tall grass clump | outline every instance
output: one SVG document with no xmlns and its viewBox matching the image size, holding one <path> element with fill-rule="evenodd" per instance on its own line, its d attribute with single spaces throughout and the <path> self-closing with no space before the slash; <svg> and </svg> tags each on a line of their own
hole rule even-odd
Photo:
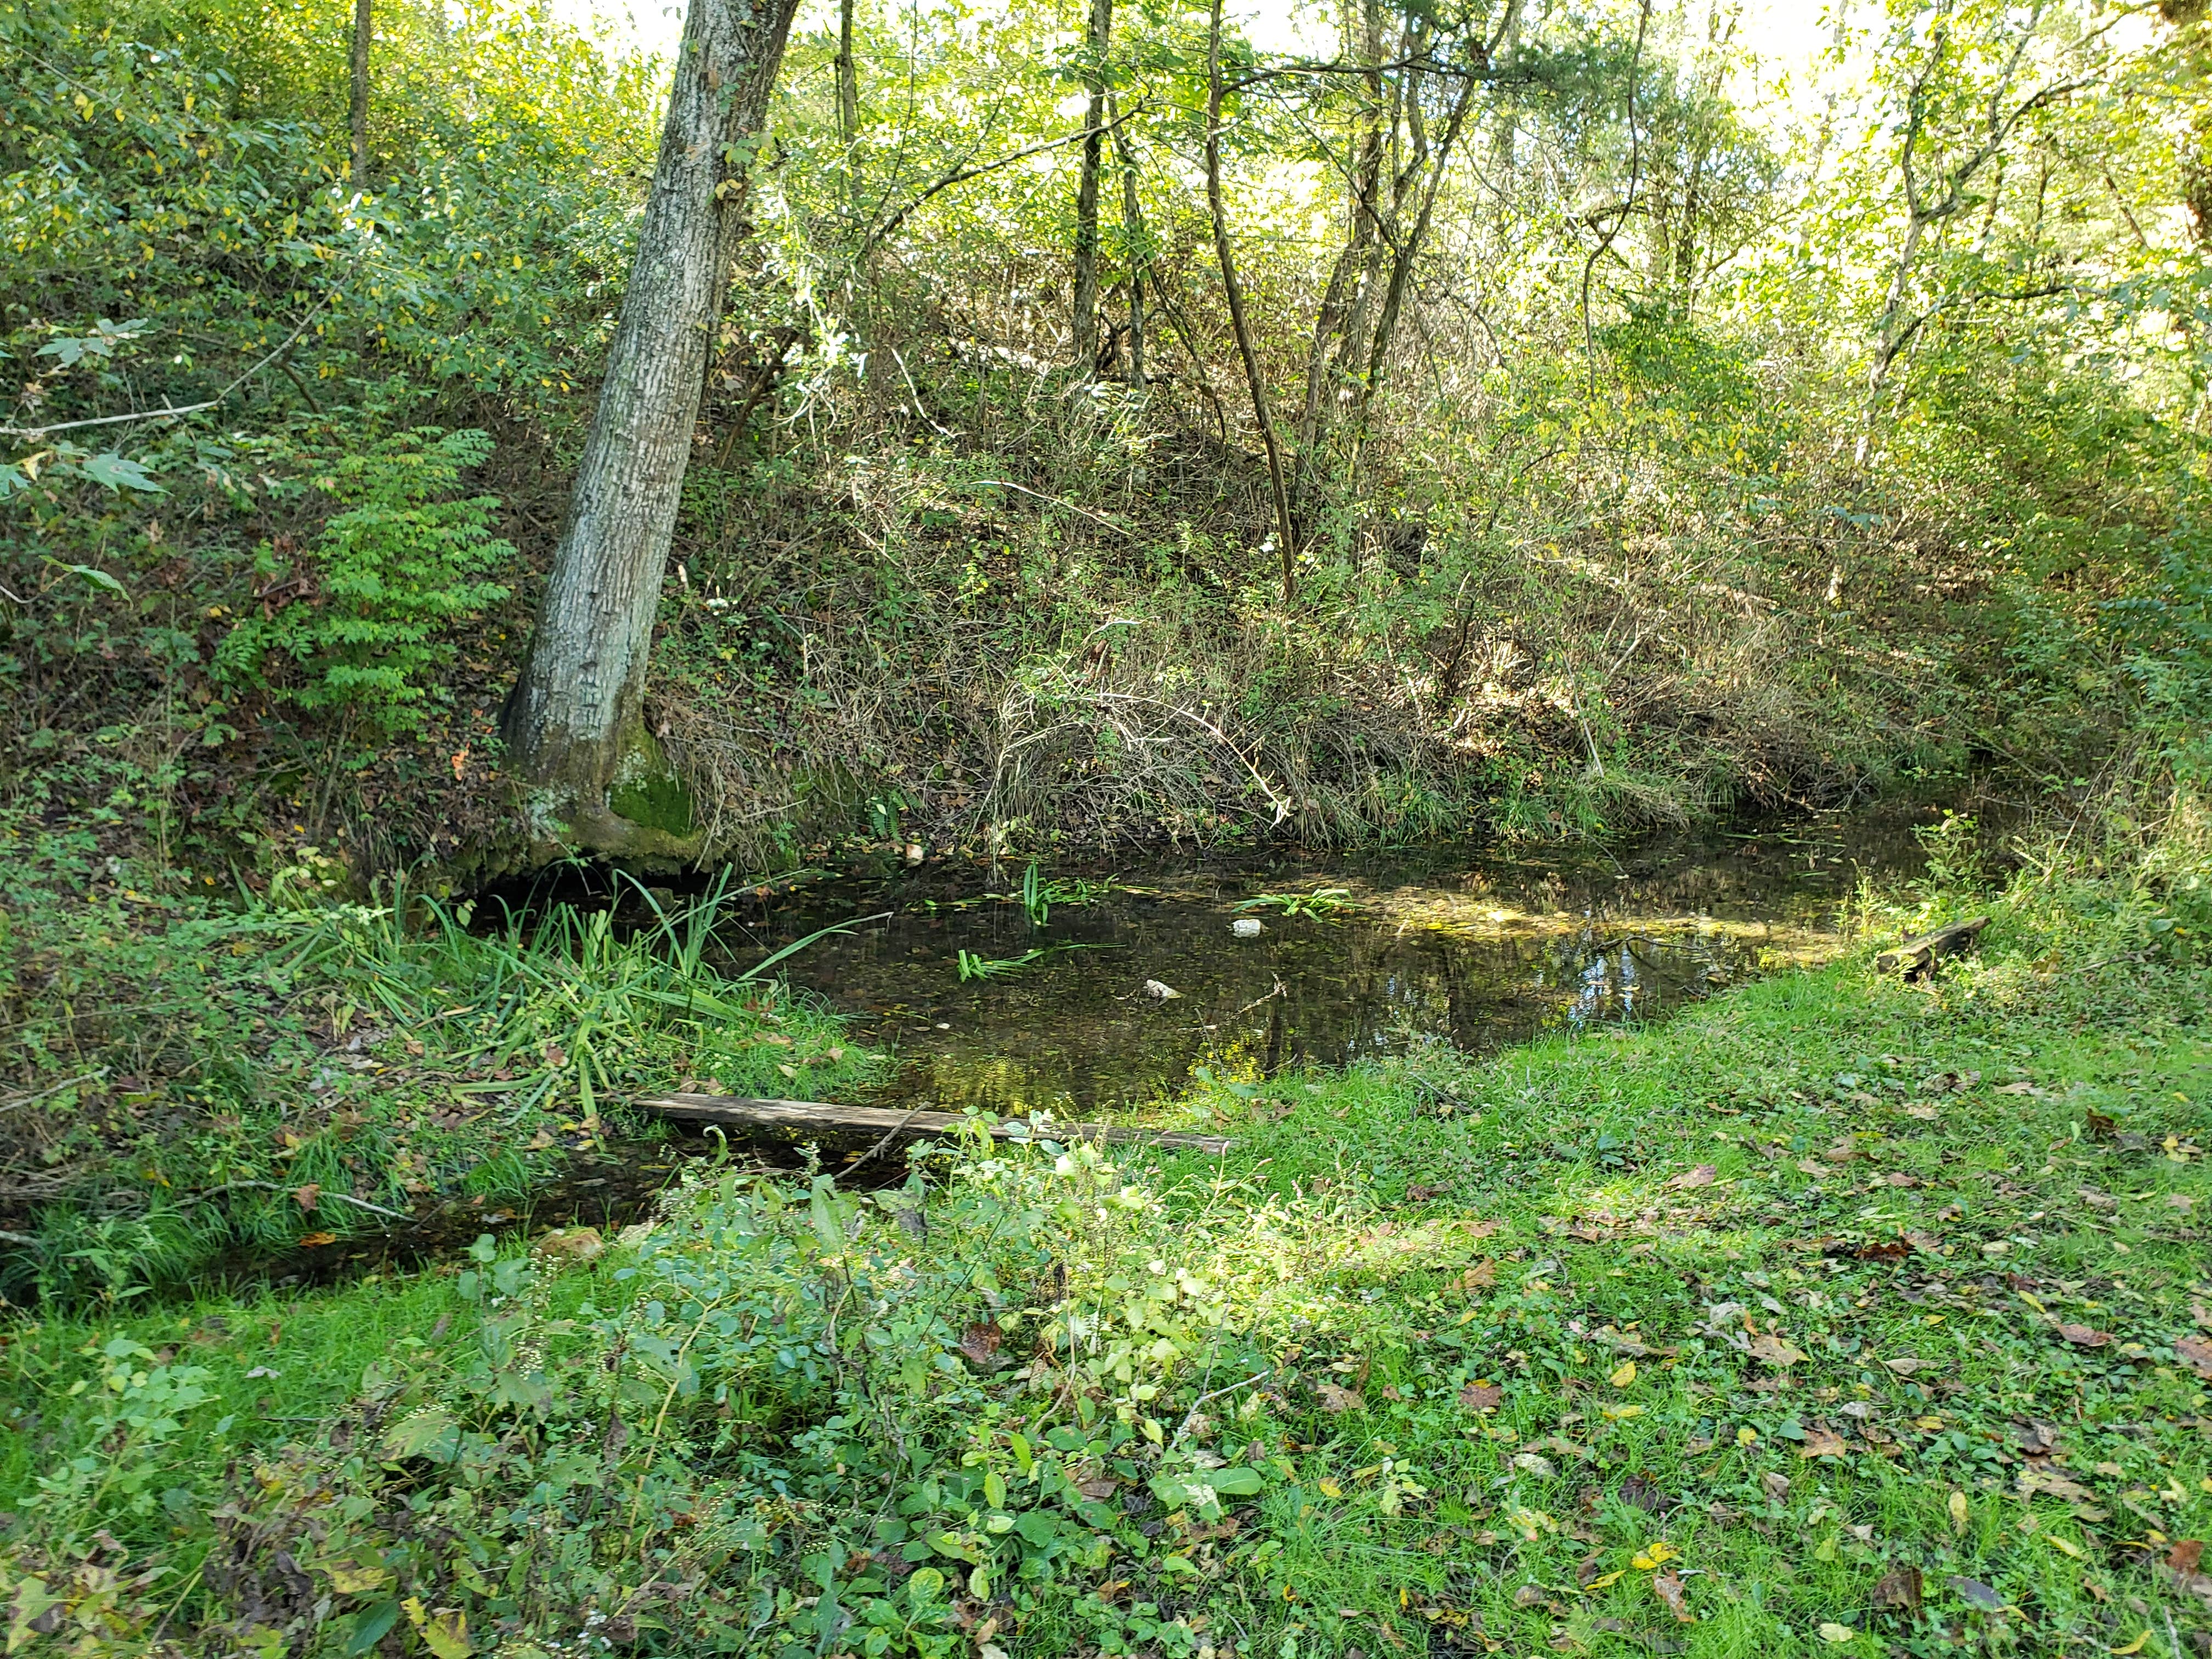
<svg viewBox="0 0 2212 1659">
<path fill-rule="evenodd" d="M 224 1253 L 272 1251 L 405 1224 L 415 1211 L 456 1194 L 523 1204 L 569 1153 L 653 1131 L 623 1107 L 628 1097 L 708 1078 L 736 1092 L 771 1092 L 801 1066 L 825 1066 L 824 1087 L 865 1079 L 877 1058 L 842 1041 L 840 1025 L 768 976 L 787 951 L 738 973 L 714 965 L 721 888 L 674 915 L 653 905 L 644 926 L 619 926 L 614 911 L 560 906 L 484 927 L 468 902 L 447 902 L 395 884 L 375 903 L 337 902 L 280 882 L 274 898 L 232 904 L 145 896 L 139 905 L 34 908 L 11 943 L 44 989 L 13 1002 L 25 1059 L 0 1148 L 11 1175 L 9 1294 L 118 1296 L 178 1282 Z"/>
</svg>

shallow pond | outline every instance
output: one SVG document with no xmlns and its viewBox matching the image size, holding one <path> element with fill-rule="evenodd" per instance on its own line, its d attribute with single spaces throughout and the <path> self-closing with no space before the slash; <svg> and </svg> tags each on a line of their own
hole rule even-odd
<svg viewBox="0 0 2212 1659">
<path fill-rule="evenodd" d="M 1759 969 L 1818 959 L 1837 949 L 1839 910 L 1863 876 L 1896 877 L 1918 866 L 1910 812 L 1803 819 L 1752 830 L 1663 836 L 1607 850 L 1433 848 L 1393 853 L 1159 858 L 1103 866 L 1055 862 L 1036 877 L 1049 913 L 1035 921 L 1022 901 L 1023 866 L 897 861 L 735 903 L 723 934 L 734 959 L 747 962 L 835 921 L 890 912 L 854 932 L 820 939 L 788 961 L 790 980 L 852 1017 L 902 1062 L 873 1102 L 1105 1117 L 1176 1094 L 1200 1066 L 1235 1077 L 1305 1065 L 1339 1066 L 1439 1042 L 1484 1051 L 1551 1027 L 1650 1018 Z M 1280 899 L 1332 890 L 1315 914 L 1285 914 Z"/>
<path fill-rule="evenodd" d="M 1279 850 L 1246 857 L 1150 855 L 1114 865 L 1063 860 L 1037 872 L 1040 921 L 1021 902 L 1024 866 L 878 859 L 841 874 L 738 890 L 726 901 L 720 939 L 736 967 L 829 925 L 873 916 L 787 959 L 791 981 L 849 1016 L 899 1064 L 865 1103 L 985 1107 L 1004 1115 L 1049 1107 L 1062 1119 L 1141 1115 L 1206 1067 L 1233 1079 L 1306 1065 L 1340 1066 L 1439 1043 L 1483 1052 L 1540 1031 L 1655 1018 L 1751 973 L 1820 959 L 1840 947 L 1839 911 L 1863 877 L 1899 878 L 1920 866 L 1909 809 L 1808 818 L 1738 830 L 1654 837 L 1609 849 L 1449 848 L 1348 854 Z M 326 1281 L 453 1252 L 486 1229 L 585 1224 L 611 1230 L 644 1213 L 698 1140 L 611 1145 L 511 1210 L 453 1195 L 386 1232 L 352 1236 L 331 1251 L 241 1255 L 225 1276 L 288 1284 Z M 572 893 L 517 892 L 522 902 L 608 901 L 605 888 Z M 1328 896 L 1287 915 L 1282 900 Z"/>
</svg>

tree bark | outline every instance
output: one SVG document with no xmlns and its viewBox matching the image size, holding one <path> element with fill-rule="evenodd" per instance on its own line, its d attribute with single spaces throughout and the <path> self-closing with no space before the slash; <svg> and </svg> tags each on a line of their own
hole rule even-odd
<svg viewBox="0 0 2212 1659">
<path fill-rule="evenodd" d="M 351 145 L 351 183 L 356 190 L 366 188 L 368 179 L 368 134 L 369 58 L 372 36 L 372 0 L 356 0 L 350 60 L 349 118 Z"/>
<path fill-rule="evenodd" d="M 1233 331 L 1265 448 L 1276 515 L 1284 598 L 1287 601 L 1295 597 L 1295 547 L 1291 514 L 1279 445 L 1273 423 L 1261 374 L 1252 343 L 1223 202 L 1219 142 L 1223 95 L 1220 57 L 1223 0 L 1212 0 L 1208 42 L 1208 97 L 1204 148 L 1207 193 L 1214 240 Z"/>
<path fill-rule="evenodd" d="M 839 0 L 839 48 L 835 64 L 839 132 L 843 152 L 848 196 L 857 209 L 860 173 L 856 146 L 859 118 L 856 62 L 854 53 L 854 0 Z"/>
<path fill-rule="evenodd" d="M 504 730 L 519 774 L 538 790 L 532 815 L 603 851 L 623 851 L 641 838 L 608 807 L 608 792 L 643 763 L 662 768 L 640 714 L 651 637 L 705 378 L 742 228 L 744 181 L 798 0 L 690 0 L 654 175 L 604 381 L 525 666 L 505 712 Z"/>
<path fill-rule="evenodd" d="M 1077 203 L 1073 247 L 1073 334 L 1077 368 L 1086 374 L 1094 371 L 1097 352 L 1099 219 L 1098 207 L 1103 164 L 1106 100 L 1105 68 L 1114 0 L 1091 0 L 1085 44 L 1088 100 Z"/>
<path fill-rule="evenodd" d="M 1133 149 L 1125 131 L 1115 120 L 1113 137 L 1121 175 L 1123 232 L 1127 246 L 1130 356 L 1127 385 L 1140 389 L 1146 384 L 1145 361 L 1146 333 L 1143 284 L 1147 247 L 1138 187 L 1138 169 Z M 1109 115 L 1115 114 L 1109 98 Z"/>
</svg>

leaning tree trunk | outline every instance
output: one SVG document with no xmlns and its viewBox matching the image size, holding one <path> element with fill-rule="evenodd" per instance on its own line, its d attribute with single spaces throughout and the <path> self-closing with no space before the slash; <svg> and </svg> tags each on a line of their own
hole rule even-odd
<svg viewBox="0 0 2212 1659">
<path fill-rule="evenodd" d="M 1073 291 L 1072 313 L 1074 357 L 1079 372 L 1092 373 L 1097 354 L 1099 206 L 1106 103 L 1105 68 L 1114 0 L 1091 0 L 1086 41 L 1087 132 L 1082 152 L 1073 241 Z"/>
<path fill-rule="evenodd" d="M 609 807 L 610 790 L 629 787 L 647 799 L 666 800 L 665 767 L 642 724 L 641 708 L 650 641 L 705 377 L 741 232 L 744 181 L 798 0 L 690 0 L 655 173 L 603 385 L 525 667 L 507 707 L 503 726 L 518 772 L 540 792 L 532 804 L 532 819 L 605 853 L 655 849 L 653 836 Z M 689 829 L 688 811 L 681 826 L 647 813 L 655 830 Z"/>
<path fill-rule="evenodd" d="M 1275 511 L 1283 595 L 1286 604 L 1296 597 L 1295 562 L 1297 552 L 1283 463 L 1262 377 L 1253 344 L 1233 255 L 1233 243 L 1224 206 L 1219 141 L 1222 125 L 1223 88 L 1220 58 L 1224 0 L 1212 0 L 1208 40 L 1208 91 L 1204 142 L 1204 161 L 1209 214 L 1231 326 L 1264 447 Z"/>
</svg>

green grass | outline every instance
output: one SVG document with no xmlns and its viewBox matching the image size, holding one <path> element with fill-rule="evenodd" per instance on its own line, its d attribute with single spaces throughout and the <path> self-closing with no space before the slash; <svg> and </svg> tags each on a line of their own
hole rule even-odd
<svg viewBox="0 0 2212 1659">
<path fill-rule="evenodd" d="M 2212 1622 L 2212 1584 L 2162 1565 L 2179 1541 L 2212 1535 L 2212 1268 L 2204 1219 L 2212 1205 L 2212 976 L 2186 953 L 2195 920 L 2142 889 L 2017 883 L 1976 958 L 1909 987 L 1855 961 L 1744 986 L 1657 1029 L 1540 1042 L 1480 1063 L 1450 1053 L 1347 1073 L 1218 1081 L 1184 1109 L 1237 1134 L 1227 1159 L 1114 1160 L 975 1143 L 926 1158 L 932 1184 L 867 1199 L 708 1171 L 649 1236 L 583 1267 L 505 1256 L 317 1295 L 21 1325 L 7 1347 L 8 1485 L 19 1494 L 80 1458 L 92 1468 L 18 1522 L 13 1570 L 139 1643 L 162 1616 L 196 1648 L 281 1644 L 302 1653 L 533 1650 L 582 1626 L 659 1652 L 1374 1655 L 1441 1651 L 2197 1654 Z M 166 1565 L 159 1589 L 100 1603 L 84 1577 L 100 1527 L 134 1571 Z M 117 1426 L 176 1381 L 153 1373 L 166 1348 L 209 1395 L 145 1431 Z M 221 1537 L 226 1577 L 192 1576 Z"/>
<path fill-rule="evenodd" d="M 422 1203 L 456 1194 L 518 1202 L 555 1177 L 572 1152 L 662 1133 L 624 1106 L 627 1097 L 697 1079 L 733 1092 L 786 1094 L 803 1072 L 817 1091 L 864 1085 L 884 1058 L 848 1041 L 839 1018 L 755 970 L 732 976 L 713 965 L 715 895 L 678 914 L 618 928 L 611 913 L 557 907 L 528 921 L 471 931 L 469 906 L 448 907 L 399 889 L 371 905 L 227 904 L 137 891 L 125 880 L 104 893 L 34 890 L 19 914 L 13 1031 L 22 1068 L 0 1127 L 0 1157 L 15 1202 L 9 1228 L 39 1240 L 10 1255 L 0 1286 L 16 1298 L 118 1298 L 180 1286 L 228 1254 L 279 1252 L 318 1234 L 327 1241 L 394 1225 Z"/>
</svg>

